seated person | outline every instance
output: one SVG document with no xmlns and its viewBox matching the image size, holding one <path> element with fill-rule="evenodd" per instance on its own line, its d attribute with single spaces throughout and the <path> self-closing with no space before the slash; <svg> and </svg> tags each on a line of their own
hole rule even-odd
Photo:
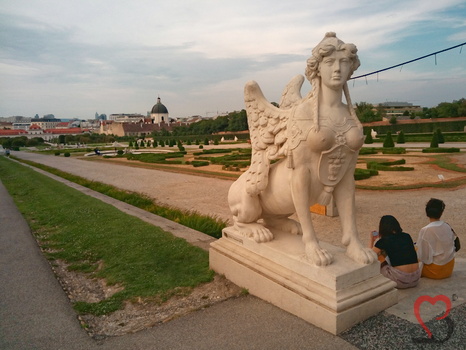
<svg viewBox="0 0 466 350">
<path fill-rule="evenodd" d="M 422 277 L 434 279 L 443 279 L 451 276 L 454 267 L 455 247 L 454 245 L 455 235 L 451 227 L 446 223 L 440 219 L 446 206 L 442 200 L 432 198 L 427 202 L 425 212 L 431 222 L 420 230 L 417 245 L 417 253 L 419 260 L 422 264 Z"/>
<path fill-rule="evenodd" d="M 413 241 L 410 235 L 403 232 L 397 219 L 389 214 L 381 218 L 379 225 L 379 236 L 371 235 L 371 243 L 372 249 L 376 252 L 378 256 L 385 253 L 388 259 L 381 264 L 381 274 L 397 283 L 397 288 L 407 288 L 414 287 L 418 284 L 421 274 Z"/>
</svg>

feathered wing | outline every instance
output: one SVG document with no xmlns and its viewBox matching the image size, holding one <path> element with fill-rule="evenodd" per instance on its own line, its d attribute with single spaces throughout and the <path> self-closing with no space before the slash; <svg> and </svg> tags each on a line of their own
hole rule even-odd
<svg viewBox="0 0 466 350">
<path fill-rule="evenodd" d="M 288 109 L 300 103 L 302 99 L 301 92 L 301 88 L 305 79 L 303 75 L 297 75 L 293 78 L 292 78 L 283 91 L 281 99 L 279 105 L 281 109 Z"/>
<path fill-rule="evenodd" d="M 252 148 L 251 165 L 246 174 L 246 190 L 249 195 L 257 195 L 267 187 L 270 164 L 270 160 L 279 158 L 284 156 L 284 146 L 287 140 L 286 135 L 286 127 L 293 109 L 285 109 L 277 108 L 266 100 L 258 84 L 254 81 L 250 81 L 245 85 L 244 94 Z"/>
</svg>

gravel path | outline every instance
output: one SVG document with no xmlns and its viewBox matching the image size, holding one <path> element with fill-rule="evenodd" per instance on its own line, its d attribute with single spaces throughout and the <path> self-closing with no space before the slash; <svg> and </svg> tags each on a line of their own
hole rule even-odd
<svg viewBox="0 0 466 350">
<path fill-rule="evenodd" d="M 93 161 L 36 154 L 24 152 L 14 152 L 14 156 L 43 164 L 92 180 L 109 184 L 119 188 L 145 194 L 155 199 L 159 202 L 179 208 L 198 211 L 203 214 L 214 215 L 222 219 L 231 221 L 231 216 L 227 202 L 227 194 L 232 181 L 162 171 L 150 169 L 138 168 Z M 416 241 L 419 229 L 428 223 L 424 213 L 425 203 L 432 197 L 443 199 L 447 206 L 443 219 L 453 226 L 463 242 L 466 242 L 466 187 L 455 189 L 428 189 L 404 191 L 379 191 L 357 190 L 356 194 L 357 216 L 357 221 L 361 238 L 364 242 L 368 242 L 368 233 L 372 230 L 377 228 L 379 219 L 382 215 L 391 214 L 398 218 L 404 230 L 412 235 Z M 313 215 L 315 227 L 319 238 L 332 244 L 338 245 L 341 237 L 339 219 L 317 215 Z M 466 256 L 465 249 L 461 249 L 459 256 Z"/>
</svg>

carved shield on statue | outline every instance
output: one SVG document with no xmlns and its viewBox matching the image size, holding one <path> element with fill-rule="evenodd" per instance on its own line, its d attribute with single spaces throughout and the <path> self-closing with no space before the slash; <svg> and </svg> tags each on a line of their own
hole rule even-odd
<svg viewBox="0 0 466 350">
<path fill-rule="evenodd" d="M 348 167 L 352 160 L 355 152 L 345 145 L 337 145 L 331 149 L 327 151 L 322 152 L 319 163 L 319 170 L 318 170 L 320 182 L 324 185 L 333 187 L 338 184 L 347 171 Z"/>
</svg>

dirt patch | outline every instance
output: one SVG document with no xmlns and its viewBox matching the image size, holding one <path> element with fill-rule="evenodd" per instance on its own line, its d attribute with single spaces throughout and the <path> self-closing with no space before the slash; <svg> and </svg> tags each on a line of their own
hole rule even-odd
<svg viewBox="0 0 466 350">
<path fill-rule="evenodd" d="M 140 331 L 171 320 L 197 310 L 208 307 L 231 298 L 241 296 L 243 290 L 222 276 L 216 275 L 212 282 L 206 283 L 192 289 L 180 289 L 176 295 L 163 303 L 153 300 L 138 298 L 140 299 L 125 304 L 124 308 L 108 315 L 96 316 L 87 314 L 78 316 L 79 320 L 90 336 L 100 339 L 110 336 L 117 336 Z M 53 261 L 53 269 L 59 281 L 71 302 L 83 301 L 93 303 L 103 300 L 124 288 L 120 286 L 108 286 L 103 279 L 91 278 L 85 274 L 67 270 L 66 264 L 61 261 Z"/>
</svg>

